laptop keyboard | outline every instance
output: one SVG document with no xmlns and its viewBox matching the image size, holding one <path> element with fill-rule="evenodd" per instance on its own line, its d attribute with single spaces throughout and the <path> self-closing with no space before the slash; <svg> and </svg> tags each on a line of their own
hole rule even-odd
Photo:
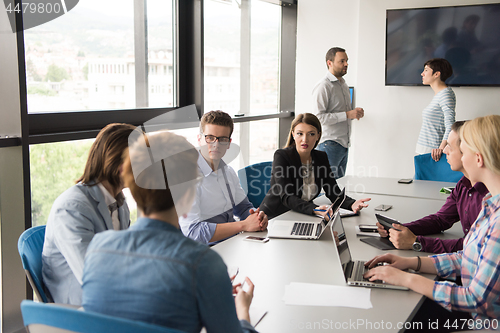
<svg viewBox="0 0 500 333">
<path fill-rule="evenodd" d="M 368 280 L 363 277 L 364 273 L 368 271 L 368 268 L 365 266 L 364 265 L 365 262 L 361 261 L 356 261 L 355 264 L 355 268 L 356 276 L 354 276 L 355 281 L 364 281 Z"/>
<path fill-rule="evenodd" d="M 291 232 L 291 235 L 307 236 L 311 236 L 313 231 L 314 225 L 313 223 L 301 223 L 295 222 L 293 228 Z"/>
<path fill-rule="evenodd" d="M 369 281 L 369 279 L 364 278 L 364 274 L 370 269 L 368 267 L 364 265 L 366 261 L 356 261 L 355 263 L 354 261 L 355 267 L 355 273 L 356 271 L 354 278 L 355 281 Z M 373 281 L 369 282 L 376 283 L 385 283 L 381 280 L 377 280 Z M 382 263 L 381 263 L 380 263 L 376 265 L 381 267 Z"/>
</svg>

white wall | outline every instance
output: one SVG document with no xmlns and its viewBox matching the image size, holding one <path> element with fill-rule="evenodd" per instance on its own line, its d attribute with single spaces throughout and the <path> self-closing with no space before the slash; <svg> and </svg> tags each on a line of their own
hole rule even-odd
<svg viewBox="0 0 500 333">
<path fill-rule="evenodd" d="M 385 86 L 385 31 L 386 9 L 442 6 L 487 3 L 493 3 L 497 1 L 417 0 L 358 0 L 349 2 L 337 0 L 299 0 L 298 11 L 297 57 L 296 113 L 309 112 L 312 101 L 311 92 L 313 87 L 326 73 L 324 56 L 329 47 L 338 46 L 345 47 L 350 60 L 348 73 L 345 77 L 348 84 L 355 87 L 355 105 L 365 108 L 365 117 L 353 123 L 352 145 L 349 157 L 347 174 L 400 178 L 413 177 L 413 159 L 417 137 L 421 126 L 421 112 L 434 96 L 431 87 L 401 87 Z M 457 100 L 456 119 L 461 120 L 494 113 L 500 115 L 500 88 L 482 87 L 453 87 Z"/>
</svg>

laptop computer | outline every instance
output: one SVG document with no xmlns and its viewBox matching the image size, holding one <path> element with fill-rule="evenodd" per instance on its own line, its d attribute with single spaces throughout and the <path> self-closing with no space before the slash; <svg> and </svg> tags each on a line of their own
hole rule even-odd
<svg viewBox="0 0 500 333">
<path fill-rule="evenodd" d="M 397 249 L 388 238 L 382 238 L 384 237 L 376 238 L 370 237 L 368 238 L 360 238 L 361 241 L 377 248 L 381 250 L 392 250 Z M 400 222 L 392 218 L 376 213 L 375 216 L 377 220 L 388 232 L 390 228 L 393 228 L 392 223 L 401 224 Z"/>
<path fill-rule="evenodd" d="M 310 239 L 319 239 L 324 231 L 336 215 L 345 199 L 345 189 L 343 189 L 341 193 L 328 209 L 332 211 L 332 215 L 325 214 L 329 220 L 323 218 L 318 222 L 307 222 L 280 220 L 275 220 L 270 228 L 269 228 L 267 237 L 272 238 Z"/>
<path fill-rule="evenodd" d="M 382 281 L 369 281 L 363 277 L 364 273 L 368 271 L 368 268 L 364 266 L 365 262 L 366 261 L 352 260 L 347 240 L 341 219 L 339 216 L 335 216 L 334 220 L 331 224 L 330 228 L 337 252 L 339 256 L 340 264 L 344 273 L 346 284 L 350 286 L 367 287 L 402 290 L 408 290 L 408 288 L 404 287 L 387 284 Z"/>
</svg>

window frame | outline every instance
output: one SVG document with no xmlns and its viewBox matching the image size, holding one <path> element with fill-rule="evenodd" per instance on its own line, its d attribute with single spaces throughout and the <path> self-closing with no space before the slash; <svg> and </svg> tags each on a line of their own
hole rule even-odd
<svg viewBox="0 0 500 333">
<path fill-rule="evenodd" d="M 173 94 L 178 107 L 116 110 L 39 113 L 28 114 L 24 32 L 21 28 L 16 32 L 19 75 L 20 115 L 21 121 L 21 138 L 2 139 L 2 147 L 22 146 L 24 207 L 25 230 L 32 226 L 31 205 L 30 144 L 37 144 L 95 138 L 98 132 L 109 123 L 118 122 L 130 123 L 137 126 L 152 118 L 181 107 L 194 104 L 197 109 L 199 118 L 204 112 L 203 79 L 204 75 L 203 50 L 203 0 L 174 0 L 174 65 L 172 69 L 174 73 Z M 279 98 L 277 113 L 236 118 L 233 121 L 243 123 L 265 119 L 279 118 L 279 147 L 284 145 L 294 115 L 295 101 L 295 72 L 297 13 L 297 0 L 264 0 L 272 3 L 276 3 L 282 7 L 282 16 L 280 42 Z M 32 298 L 31 286 L 26 282 L 26 297 Z M 22 26 L 22 16 L 16 15 L 16 26 Z M 13 3 L 21 5 L 21 0 L 13 0 Z M 93 112 L 97 116 L 89 117 L 89 112 Z"/>
<path fill-rule="evenodd" d="M 204 111 L 204 103 L 203 80 L 204 76 L 203 27 L 203 0 L 173 0 L 174 10 L 174 34 L 173 38 L 174 48 L 174 99 L 177 103 L 177 107 L 154 108 L 137 108 L 131 109 L 64 112 L 28 113 L 24 33 L 21 28 L 17 33 L 21 114 L 21 140 L 11 141 L 12 145 L 23 145 L 25 204 L 25 228 L 31 227 L 31 192 L 29 150 L 29 145 L 95 138 L 98 132 L 109 123 L 118 122 L 127 123 L 137 126 L 152 118 L 184 106 L 195 104 L 200 118 Z M 296 44 L 297 10 L 296 0 L 280 1 L 282 13 L 280 45 L 279 98 L 279 112 L 265 115 L 251 115 L 234 119 L 234 121 L 243 123 L 265 119 L 279 118 L 279 146 L 283 146 L 294 114 L 295 96 L 295 66 Z M 22 17 L 16 14 L 16 25 L 22 25 Z M 145 0 L 134 0 L 134 6 L 143 4 Z M 22 0 L 14 0 L 20 4 Z"/>
</svg>

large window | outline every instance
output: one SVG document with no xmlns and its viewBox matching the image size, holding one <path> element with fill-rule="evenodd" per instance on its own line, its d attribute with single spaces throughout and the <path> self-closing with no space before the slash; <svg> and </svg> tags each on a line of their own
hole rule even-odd
<svg viewBox="0 0 500 333">
<path fill-rule="evenodd" d="M 205 112 L 212 110 L 222 110 L 233 115 L 243 113 L 247 115 L 254 114 L 274 113 L 278 111 L 279 70 L 279 58 L 281 11 L 281 7 L 277 5 L 258 0 L 227 1 L 208 0 L 204 2 L 204 90 Z"/>
<path fill-rule="evenodd" d="M 279 112 L 278 94 L 279 88 L 281 6 L 259 0 L 226 1 L 206 0 L 204 4 L 204 111 L 221 110 L 233 115 L 259 115 Z M 278 120 L 270 120 L 236 124 L 233 136 L 233 142 L 241 146 L 241 156 L 230 164 L 237 169 L 253 163 L 272 160 L 272 154 L 277 147 L 278 137 Z"/>
<path fill-rule="evenodd" d="M 88 155 L 89 151 L 94 139 L 33 145 L 30 146 L 31 191 L 32 221 L 33 226 L 46 224 L 53 203 L 58 196 L 76 183 L 74 182 L 82 175 Z M 124 193 L 131 213 L 131 221 L 135 222 L 137 215 L 137 211 L 136 204 L 128 189 L 124 189 Z"/>
<path fill-rule="evenodd" d="M 27 90 L 27 109 L 30 121 L 29 132 L 30 151 L 31 213 L 33 225 L 45 224 L 53 202 L 62 192 L 69 188 L 82 173 L 92 140 L 77 140 L 92 137 L 109 122 L 129 122 L 137 125 L 174 107 L 198 102 L 197 89 L 201 88 L 204 112 L 219 109 L 232 115 L 239 114 L 254 116 L 279 112 L 282 13 L 283 7 L 263 0 L 205 0 L 200 13 L 195 1 L 159 0 L 82 0 L 68 13 L 52 21 L 24 31 L 24 50 Z M 278 147 L 278 118 L 235 123 L 233 143 L 240 146 L 241 154 L 229 164 L 236 170 L 250 164 L 272 160 L 273 153 Z M 196 145 L 197 127 L 174 130 Z M 203 45 L 197 44 L 197 12 L 203 16 Z M 199 80 L 196 74 L 197 56 L 203 54 L 203 76 Z M 128 201 L 134 211 L 135 204 L 130 196 Z M 92 116 L 87 111 L 103 111 Z"/>
<path fill-rule="evenodd" d="M 176 107 L 174 82 L 173 5 L 172 0 L 81 0 L 77 6 L 63 16 L 42 25 L 24 31 L 28 112 L 35 113 L 96 110 L 110 110 L 155 107 Z"/>
</svg>

